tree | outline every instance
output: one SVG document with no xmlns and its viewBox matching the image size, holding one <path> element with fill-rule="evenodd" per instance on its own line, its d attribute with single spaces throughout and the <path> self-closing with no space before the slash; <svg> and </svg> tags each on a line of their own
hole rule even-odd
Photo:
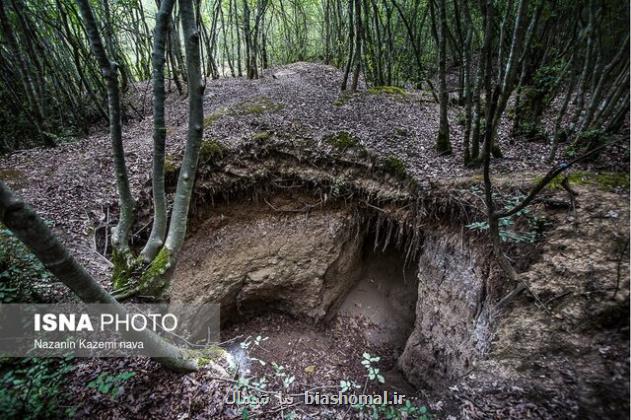
<svg viewBox="0 0 631 420">
<path fill-rule="evenodd" d="M 446 52 L 447 25 L 446 0 L 440 0 L 439 14 L 440 30 L 438 35 L 439 49 L 439 73 L 440 85 L 439 89 L 440 93 L 440 123 L 436 147 L 438 152 L 447 154 L 451 152 L 451 145 L 449 137 L 448 106 L 449 97 L 448 97 L 446 77 L 446 62 L 447 50 Z"/>
<path fill-rule="evenodd" d="M 107 53 L 102 43 L 97 24 L 88 0 L 77 0 L 86 28 L 92 49 L 99 64 L 102 75 L 106 83 L 108 99 L 109 123 L 110 138 L 111 140 L 119 200 L 120 214 L 118 223 L 112 233 L 112 243 L 115 250 L 121 254 L 129 253 L 129 244 L 130 232 L 134 219 L 134 201 L 131 195 L 122 141 L 122 134 L 120 101 L 120 92 L 118 82 L 118 64 L 108 59 Z M 108 49 L 114 49 L 111 44 Z"/>
<path fill-rule="evenodd" d="M 0 180 L 0 222 L 8 228 L 28 247 L 47 269 L 69 288 L 85 303 L 100 303 L 112 305 L 119 315 L 125 315 L 125 309 L 93 279 L 91 275 L 70 255 L 65 247 L 56 237 L 41 218 L 28 206 L 18 199 L 4 183 Z M 157 360 L 166 367 L 178 371 L 192 371 L 197 369 L 196 361 L 190 358 L 180 349 L 164 340 L 149 330 L 143 330 L 138 332 L 129 332 L 131 338 L 139 339 L 143 341 L 147 349 L 155 352 L 159 349 L 162 354 L 171 355 Z"/>
<path fill-rule="evenodd" d="M 199 47 L 200 36 L 196 23 L 192 0 L 179 0 L 181 17 L 185 42 L 189 108 L 188 136 L 174 201 L 174 206 L 168 233 L 166 237 L 166 215 L 164 185 L 164 142 L 166 131 L 164 124 L 164 68 L 166 33 L 174 0 L 162 0 L 158 15 L 153 48 L 154 108 L 154 152 L 153 179 L 154 201 L 154 224 L 150 241 L 142 252 L 142 257 L 133 257 L 128 243 L 133 217 L 133 201 L 129 187 L 122 143 L 120 112 L 120 95 L 117 77 L 117 64 L 109 59 L 100 37 L 99 28 L 88 0 L 77 0 L 87 31 L 94 54 L 97 59 L 107 86 L 110 128 L 121 211 L 119 222 L 112 234 L 115 250 L 114 285 L 119 287 L 118 297 L 127 297 L 141 290 L 149 289 L 158 294 L 168 285 L 168 276 L 175 263 L 185 235 L 190 200 L 194 183 L 202 134 L 203 110 L 202 101 L 204 86 L 202 82 Z M 123 314 L 123 309 L 114 297 L 105 292 L 91 276 L 71 257 L 65 248 L 37 215 L 0 182 L 0 221 L 16 234 L 34 253 L 51 272 L 86 302 L 112 303 Z M 165 366 L 178 370 L 190 371 L 196 369 L 196 362 L 188 357 L 179 349 L 150 333 L 141 333 L 142 338 L 148 346 L 158 347 L 172 356 L 160 360 Z M 129 278 L 130 266 L 145 268 L 140 279 Z"/>
</svg>

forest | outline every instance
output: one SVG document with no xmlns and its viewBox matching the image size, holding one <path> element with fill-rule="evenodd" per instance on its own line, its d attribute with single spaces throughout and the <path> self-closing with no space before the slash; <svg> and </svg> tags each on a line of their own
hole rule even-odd
<svg viewBox="0 0 631 420">
<path fill-rule="evenodd" d="M 619 0 L 0 0 L 0 417 L 10 419 L 102 418 L 245 419 L 422 419 L 625 418 L 629 412 L 629 251 L 630 5 Z"/>
</svg>

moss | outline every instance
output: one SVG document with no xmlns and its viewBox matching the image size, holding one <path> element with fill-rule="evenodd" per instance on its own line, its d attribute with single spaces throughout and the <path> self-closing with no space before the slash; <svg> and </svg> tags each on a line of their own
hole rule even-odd
<svg viewBox="0 0 631 420">
<path fill-rule="evenodd" d="M 546 135 L 541 126 L 533 122 L 525 121 L 520 124 L 518 129 L 515 133 L 515 135 L 520 136 L 530 141 L 547 141 Z"/>
<path fill-rule="evenodd" d="M 383 164 L 384 168 L 388 173 L 392 174 L 401 179 L 407 178 L 407 168 L 404 162 L 398 158 L 394 156 L 389 156 L 383 160 Z"/>
<path fill-rule="evenodd" d="M 142 270 L 143 266 L 143 261 L 139 258 L 134 258 L 130 252 L 121 252 L 115 249 L 114 248 L 112 255 L 112 262 L 113 266 L 112 277 L 112 285 L 114 290 L 119 290 L 127 287 L 139 274 Z"/>
<path fill-rule="evenodd" d="M 260 97 L 251 99 L 245 101 L 230 108 L 227 112 L 230 115 L 236 116 L 251 115 L 259 115 L 265 113 L 276 112 L 282 110 L 285 106 L 282 104 L 273 102 L 273 101 L 266 97 Z"/>
<path fill-rule="evenodd" d="M 199 367 L 203 367 L 206 366 L 212 362 L 212 360 L 208 358 L 202 356 L 197 359 L 197 364 Z"/>
<path fill-rule="evenodd" d="M 218 360 L 226 354 L 226 350 L 225 350 L 219 346 L 212 345 L 199 351 L 193 356 L 197 358 L 197 366 L 203 367 L 208 365 Z"/>
<path fill-rule="evenodd" d="M 139 288 L 142 290 L 142 294 L 153 296 L 159 296 L 165 288 L 167 284 L 165 275 L 171 266 L 171 257 L 170 252 L 166 247 L 162 247 L 159 252 L 142 274 L 140 278 Z"/>
<path fill-rule="evenodd" d="M 221 159 L 223 156 L 225 151 L 225 147 L 221 144 L 214 140 L 203 140 L 201 144 L 199 154 L 199 158 L 201 162 L 205 163 L 211 160 Z"/>
<path fill-rule="evenodd" d="M 334 134 L 325 137 L 324 140 L 326 143 L 339 150 L 344 151 L 348 149 L 358 148 L 362 146 L 361 145 L 358 138 L 352 134 L 345 131 L 341 131 Z"/>
<path fill-rule="evenodd" d="M 368 92 L 372 94 L 378 94 L 399 95 L 407 95 L 407 93 L 405 89 L 399 87 L 393 86 L 375 86 L 368 89 Z"/>
<path fill-rule="evenodd" d="M 273 134 L 269 131 L 259 131 L 261 132 L 257 132 L 251 137 L 252 141 L 259 142 L 261 143 L 266 141 L 270 139 L 272 135 Z"/>
<path fill-rule="evenodd" d="M 623 172 L 605 172 L 597 173 L 585 171 L 575 171 L 568 174 L 560 174 L 551 181 L 546 188 L 553 190 L 557 190 L 562 188 L 562 182 L 567 175 L 570 185 L 570 186 L 583 185 L 594 185 L 603 190 L 608 191 L 620 188 L 628 190 L 630 181 L 629 173 Z M 539 182 L 542 178 L 540 177 L 535 180 L 535 184 Z"/>
</svg>

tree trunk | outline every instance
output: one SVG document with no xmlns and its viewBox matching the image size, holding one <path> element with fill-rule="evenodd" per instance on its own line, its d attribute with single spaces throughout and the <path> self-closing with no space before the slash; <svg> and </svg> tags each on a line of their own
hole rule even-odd
<svg viewBox="0 0 631 420">
<path fill-rule="evenodd" d="M 349 50 L 348 57 L 341 86 L 341 90 L 344 91 L 347 89 L 348 79 L 352 65 L 354 53 L 354 40 L 355 34 L 353 22 L 353 10 L 354 0 L 349 0 L 348 10 L 349 30 L 348 45 Z"/>
<path fill-rule="evenodd" d="M 446 6 L 446 0 L 441 0 L 439 10 L 440 30 L 438 39 L 439 49 L 439 75 L 440 83 L 439 87 L 440 93 L 440 123 L 436 147 L 437 151 L 442 154 L 447 154 L 451 153 L 451 146 L 449 136 L 448 107 L 448 96 L 446 78 L 446 35 L 447 29 Z"/>
<path fill-rule="evenodd" d="M 182 164 L 178 180 L 169 230 L 165 245 L 170 258 L 174 260 L 183 243 L 187 226 L 189 206 L 195 179 L 202 136 L 203 126 L 203 94 L 204 86 L 201 79 L 199 44 L 200 35 L 195 24 L 195 18 L 192 4 L 192 0 L 179 0 L 185 44 L 187 70 L 189 110 L 188 136 Z"/>
<path fill-rule="evenodd" d="M 355 0 L 355 46 L 354 50 L 353 59 L 354 68 L 351 85 L 351 91 L 356 92 L 357 90 L 362 60 L 362 39 L 363 35 L 362 32 L 361 9 L 361 0 Z"/>
<path fill-rule="evenodd" d="M 14 195 L 2 181 L 0 181 L 0 222 L 12 231 L 18 239 L 24 243 L 35 255 L 49 271 L 68 287 L 85 303 L 98 303 L 114 305 L 119 315 L 125 315 L 126 311 L 116 300 L 101 287 L 81 265 L 77 263 L 64 246 L 56 237 L 41 218 L 28 206 Z M 155 359 L 168 368 L 177 371 L 189 372 L 197 369 L 196 361 L 185 357 L 184 353 L 179 349 L 148 330 L 144 330 L 137 332 L 126 332 L 134 338 L 142 340 L 149 351 L 159 349 L 161 353 L 169 353 L 169 357 Z"/>
<path fill-rule="evenodd" d="M 129 253 L 129 240 L 134 217 L 134 201 L 132 197 L 129 184 L 122 140 L 120 97 L 117 74 L 117 65 L 109 60 L 100 38 L 98 27 L 88 0 L 77 0 L 81 14 L 84 20 L 89 40 L 100 67 L 107 86 L 110 130 L 119 199 L 120 212 L 118 225 L 112 231 L 112 243 L 117 252 L 124 254 Z"/>
<path fill-rule="evenodd" d="M 153 99 L 153 165 L 152 182 L 154 213 L 152 229 L 150 236 L 141 254 L 146 262 L 150 262 L 155 256 L 164 243 L 167 226 L 165 183 L 164 179 L 165 175 L 165 139 L 166 135 L 164 102 L 165 98 L 164 68 L 166 39 L 169 23 L 175 0 L 161 0 L 160 8 L 158 13 L 154 32 L 152 62 L 153 72 L 152 77 Z"/>
</svg>

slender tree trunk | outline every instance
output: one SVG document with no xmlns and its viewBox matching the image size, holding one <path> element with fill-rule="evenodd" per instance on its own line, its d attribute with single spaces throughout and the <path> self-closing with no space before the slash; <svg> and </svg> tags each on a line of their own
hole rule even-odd
<svg viewBox="0 0 631 420">
<path fill-rule="evenodd" d="M 201 78 L 199 45 L 200 35 L 196 27 L 192 0 L 179 0 L 186 51 L 189 111 L 188 136 L 184 156 L 178 180 L 169 230 L 165 245 L 169 258 L 173 263 L 184 241 L 187 225 L 189 208 L 196 174 L 203 129 L 203 97 L 204 85 Z"/>
<path fill-rule="evenodd" d="M 626 39 L 618 51 L 616 55 L 604 68 L 601 74 L 596 88 L 593 92 L 589 106 L 580 127 L 579 132 L 587 130 L 592 122 L 594 114 L 602 98 L 602 93 L 605 84 L 614 68 L 619 65 L 621 59 L 624 56 L 628 58 L 629 44 L 629 35 L 627 35 Z"/>
<path fill-rule="evenodd" d="M 473 79 L 471 66 L 472 56 L 473 23 L 472 23 L 466 0 L 464 2 L 464 11 L 466 27 L 466 33 L 464 45 L 464 90 L 465 112 L 464 143 L 464 164 L 467 165 L 471 162 L 471 154 L 470 143 L 472 124 L 473 90 Z"/>
<path fill-rule="evenodd" d="M 440 31 L 438 40 L 439 48 L 439 74 L 440 84 L 439 88 L 440 94 L 440 123 L 436 147 L 437 151 L 442 154 L 447 154 L 451 153 L 451 145 L 449 137 L 448 106 L 448 96 L 446 78 L 446 56 L 447 58 L 446 43 L 447 22 L 446 13 L 446 0 L 440 0 L 439 14 L 440 26 Z"/>
<path fill-rule="evenodd" d="M 354 15 L 355 13 L 355 44 L 353 58 L 354 69 L 351 84 L 351 91 L 356 92 L 357 90 L 362 60 L 362 43 L 363 33 L 361 17 L 361 0 L 355 0 Z"/>
<path fill-rule="evenodd" d="M 550 152 L 547 158 L 546 162 L 551 163 L 555 160 L 558 147 L 560 139 L 561 131 L 560 131 L 563 118 L 564 117 L 571 99 L 576 83 L 576 75 L 570 67 L 570 71 L 572 72 L 571 78 L 568 84 L 567 92 L 564 99 L 563 103 L 556 119 L 555 125 Z"/>
<path fill-rule="evenodd" d="M 238 77 L 242 77 L 243 73 L 242 70 L 241 47 L 241 38 L 240 31 L 237 27 L 236 34 L 236 49 L 237 55 L 237 71 Z M 234 17 L 235 23 L 239 21 L 237 1 L 235 0 L 231 0 L 231 4 L 233 5 L 234 13 Z"/>
<path fill-rule="evenodd" d="M 348 57 L 341 86 L 341 90 L 344 91 L 347 89 L 348 80 L 353 61 L 354 53 L 354 40 L 355 34 L 353 20 L 353 16 L 354 0 L 349 0 L 348 9 L 349 31 L 348 44 L 349 48 Z"/>
<path fill-rule="evenodd" d="M 112 244 L 117 251 L 124 254 L 129 253 L 129 242 L 131 230 L 134 219 L 134 203 L 129 184 L 122 140 L 120 97 L 117 74 L 117 66 L 109 60 L 99 34 L 98 27 L 88 0 L 77 0 L 94 54 L 97 59 L 107 86 L 110 127 L 110 138 L 111 138 L 119 199 L 120 214 L 118 224 L 112 233 Z"/>
<path fill-rule="evenodd" d="M 164 167 L 165 161 L 165 140 L 166 134 L 164 101 L 165 103 L 165 83 L 164 78 L 165 46 L 170 17 L 176 0 L 161 0 L 160 8 L 158 12 L 154 32 L 152 62 L 153 72 L 152 76 L 153 98 L 153 167 L 152 182 L 154 213 L 152 229 L 149 239 L 141 253 L 146 262 L 150 262 L 163 245 L 167 227 L 167 217 L 165 187 L 165 171 Z"/>
<path fill-rule="evenodd" d="M 514 81 L 518 59 L 522 52 L 524 35 L 527 27 L 526 23 L 528 6 L 529 0 L 519 0 L 518 8 L 518 12 L 515 23 L 512 38 L 508 59 L 503 71 L 500 88 L 500 94 L 496 111 L 492 121 L 493 137 L 495 134 L 499 123 L 514 87 Z"/>
<path fill-rule="evenodd" d="M 581 74 L 579 81 L 575 100 L 576 106 L 575 112 L 572 121 L 572 126 L 576 126 L 583 111 L 585 94 L 587 89 L 587 82 L 592 64 L 594 37 L 594 24 L 593 1 L 589 0 L 587 5 L 588 11 L 588 25 L 586 29 L 587 34 L 586 36 L 587 40 L 585 49 L 586 53 Z"/>
</svg>

